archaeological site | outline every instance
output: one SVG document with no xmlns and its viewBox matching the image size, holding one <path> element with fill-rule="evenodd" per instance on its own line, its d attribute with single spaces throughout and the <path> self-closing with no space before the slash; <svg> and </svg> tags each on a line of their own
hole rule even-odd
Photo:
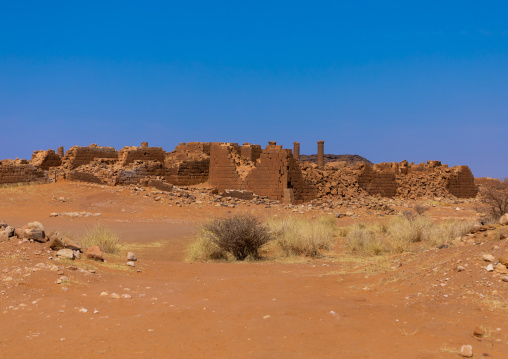
<svg viewBox="0 0 508 359">
<path fill-rule="evenodd" d="M 149 147 L 146 141 L 140 147 L 126 146 L 119 151 L 111 147 L 103 147 L 93 144 L 87 147 L 74 146 L 65 152 L 61 146 L 58 150 L 35 151 L 30 160 L 4 160 L 0 162 L 0 184 L 31 182 L 56 182 L 62 179 L 115 186 L 120 185 L 152 186 L 166 189 L 172 186 L 206 186 L 221 194 L 246 197 L 261 196 L 288 204 L 300 204 L 319 199 L 346 199 L 369 196 L 412 199 L 423 198 L 474 198 L 478 192 L 473 175 L 467 166 L 450 167 L 434 160 L 419 164 L 410 163 L 406 161 L 374 164 L 359 156 L 336 156 L 324 154 L 324 141 L 317 141 L 317 156 L 300 156 L 300 144 L 295 141 L 293 150 L 283 148 L 271 140 L 266 147 L 247 143 L 240 145 L 233 143 L 207 143 L 197 142 L 181 143 L 170 153 L 159 147 Z"/>
</svg>

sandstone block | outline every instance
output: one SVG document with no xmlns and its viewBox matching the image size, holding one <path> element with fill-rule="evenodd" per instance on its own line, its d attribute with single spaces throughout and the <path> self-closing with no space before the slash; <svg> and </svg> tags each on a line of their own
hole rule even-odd
<svg viewBox="0 0 508 359">
<path fill-rule="evenodd" d="M 86 252 L 86 256 L 89 260 L 90 259 L 101 261 L 104 261 L 103 256 L 99 246 L 91 246 L 93 247 L 89 247 Z"/>
<path fill-rule="evenodd" d="M 70 249 L 60 249 L 56 254 L 58 257 L 70 259 L 74 259 L 74 254 L 72 250 Z"/>
</svg>

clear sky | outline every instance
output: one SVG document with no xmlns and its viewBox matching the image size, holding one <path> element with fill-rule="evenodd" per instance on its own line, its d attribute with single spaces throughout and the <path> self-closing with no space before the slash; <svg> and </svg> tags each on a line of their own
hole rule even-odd
<svg viewBox="0 0 508 359">
<path fill-rule="evenodd" d="M 440 160 L 451 165 L 469 164 L 475 176 L 508 177 L 508 1 L 360 1 L 106 1 L 0 1 L 0 158 L 30 158 L 33 150 L 94 144 L 119 148 L 128 145 L 139 145 L 143 140 L 170 151 L 180 142 L 198 141 L 247 142 L 265 145 L 270 139 L 291 149 L 293 141 L 300 141 L 303 154 L 316 153 L 316 140 L 325 140 L 325 153 L 361 155 L 375 162 Z"/>
</svg>

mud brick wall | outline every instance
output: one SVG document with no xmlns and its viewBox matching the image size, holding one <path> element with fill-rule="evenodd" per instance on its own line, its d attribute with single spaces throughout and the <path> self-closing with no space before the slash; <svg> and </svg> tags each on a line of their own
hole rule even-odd
<svg viewBox="0 0 508 359">
<path fill-rule="evenodd" d="M 132 167 L 128 169 L 122 169 L 118 175 L 116 179 L 116 184 L 139 184 L 147 181 L 150 179 L 163 178 L 167 175 L 167 170 L 161 162 L 153 161 L 149 161 Z"/>
<path fill-rule="evenodd" d="M 210 151 L 211 143 L 197 142 L 190 142 L 188 143 L 180 143 L 175 149 L 172 153 L 176 159 L 181 158 L 182 160 L 187 158 L 189 154 L 203 154 L 210 157 Z M 179 157 L 178 154 L 183 154 L 183 157 Z"/>
<path fill-rule="evenodd" d="M 477 186 L 474 181 L 474 177 L 468 166 L 459 166 L 452 168 L 452 173 L 448 181 L 447 188 L 449 192 L 458 198 L 473 198 L 477 195 L 479 190 Z"/>
<path fill-rule="evenodd" d="M 243 183 L 238 172 L 237 171 L 234 156 L 238 156 L 240 151 L 238 144 L 219 144 L 215 143 L 211 145 L 210 152 L 209 185 L 215 187 L 221 192 L 227 189 L 243 189 Z"/>
<path fill-rule="evenodd" d="M 254 162 L 258 159 L 259 159 L 261 155 L 262 149 L 260 145 L 253 145 L 248 143 L 244 143 L 241 147 L 240 149 L 240 153 L 241 157 L 250 161 Z"/>
<path fill-rule="evenodd" d="M 118 160 L 118 151 L 112 147 L 101 147 L 90 145 L 92 146 L 85 147 L 75 146 L 69 149 L 66 154 L 63 162 L 65 167 L 69 169 L 74 169 L 80 166 L 88 164 L 97 159 L 111 159 Z"/>
<path fill-rule="evenodd" d="M 166 181 L 172 184 L 182 186 L 187 186 L 199 184 L 207 182 L 209 178 L 210 158 L 194 161 L 184 161 L 173 166 L 167 169 L 166 174 Z"/>
<path fill-rule="evenodd" d="M 383 197 L 394 197 L 397 192 L 397 184 L 395 176 L 393 172 L 385 170 L 386 171 L 379 171 L 374 169 L 369 165 L 365 165 L 361 173 L 358 178 L 358 184 L 361 188 L 365 190 L 371 195 L 380 195 Z M 383 166 L 379 167 L 380 168 L 386 168 Z"/>
<path fill-rule="evenodd" d="M 56 167 L 61 166 L 62 160 L 60 156 L 56 154 L 54 150 L 50 149 L 46 151 L 36 151 L 32 154 L 32 158 L 29 162 L 36 167 L 40 168 L 44 170 L 49 170 L 50 167 Z"/>
<path fill-rule="evenodd" d="M 17 163 L 14 161 L 4 161 L 6 160 L 0 162 L 0 184 L 22 183 L 35 182 L 49 182 L 48 175 L 42 170 L 37 168 L 30 164 L 26 163 Z"/>
<path fill-rule="evenodd" d="M 280 200 L 284 199 L 284 191 L 289 188 L 293 190 L 295 203 L 299 203 L 312 200 L 316 198 L 317 190 L 313 185 L 305 180 L 297 161 L 293 158 L 291 150 L 287 149 L 281 149 L 277 147 L 268 146 L 266 150 L 263 150 L 255 168 L 248 174 L 245 180 L 245 188 L 252 191 L 257 195 L 266 196 L 271 199 Z"/>
<path fill-rule="evenodd" d="M 68 172 L 67 172 L 65 178 L 72 181 L 83 182 L 87 182 L 91 183 L 104 184 L 103 180 L 94 174 L 92 173 L 79 171 L 77 170 L 72 170 Z"/>
<path fill-rule="evenodd" d="M 153 161 L 164 162 L 166 157 L 166 152 L 160 147 L 125 147 L 119 152 L 118 156 L 119 160 L 122 165 L 125 165 L 133 163 L 136 161 Z"/>
</svg>

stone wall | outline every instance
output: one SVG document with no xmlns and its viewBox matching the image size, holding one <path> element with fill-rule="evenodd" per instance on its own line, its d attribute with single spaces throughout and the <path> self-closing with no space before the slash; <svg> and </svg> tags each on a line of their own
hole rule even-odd
<svg viewBox="0 0 508 359">
<path fill-rule="evenodd" d="M 21 183 L 39 182 L 43 183 L 46 182 L 50 182 L 47 173 L 40 169 L 30 164 L 25 160 L 2 160 L 0 163 L 0 185 L 4 184 Z"/>
<path fill-rule="evenodd" d="M 87 147 L 74 146 L 68 150 L 64 158 L 63 164 L 65 168 L 71 170 L 81 166 L 89 164 L 93 161 L 100 159 L 105 159 L 118 160 L 118 152 L 115 148 L 111 147 L 100 147 L 94 144 Z"/>
<path fill-rule="evenodd" d="M 28 162 L 38 168 L 45 170 L 48 170 L 52 167 L 59 167 L 62 163 L 62 159 L 54 150 L 50 149 L 46 151 L 35 151 L 32 155 L 32 159 Z"/>
<path fill-rule="evenodd" d="M 118 158 L 121 165 L 127 165 L 133 163 L 137 161 L 155 161 L 164 163 L 166 156 L 166 152 L 160 147 L 143 147 L 127 146 L 119 151 Z"/>
</svg>

